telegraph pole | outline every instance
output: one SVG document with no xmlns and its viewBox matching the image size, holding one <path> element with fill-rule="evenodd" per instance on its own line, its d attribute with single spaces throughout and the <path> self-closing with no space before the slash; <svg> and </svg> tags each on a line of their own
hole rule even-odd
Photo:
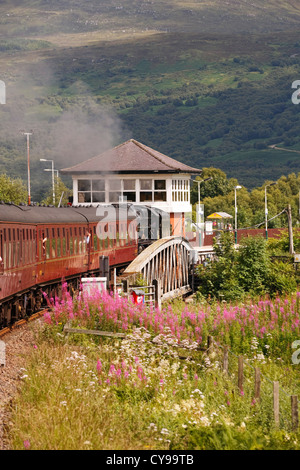
<svg viewBox="0 0 300 470">
<path fill-rule="evenodd" d="M 274 183 L 270 183 L 265 186 L 265 237 L 267 241 L 268 239 L 268 216 L 267 199 L 267 187 L 272 186 L 277 184 L 277 182 L 272 182 Z"/>
<path fill-rule="evenodd" d="M 289 203 L 287 209 L 288 220 L 288 224 L 289 240 L 289 252 L 290 254 L 294 254 L 293 234 L 292 221 L 292 215 L 291 206 Z"/>
</svg>

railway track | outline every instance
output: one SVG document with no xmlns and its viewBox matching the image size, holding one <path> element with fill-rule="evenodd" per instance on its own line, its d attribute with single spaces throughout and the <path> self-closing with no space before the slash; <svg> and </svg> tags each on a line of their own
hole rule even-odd
<svg viewBox="0 0 300 470">
<path fill-rule="evenodd" d="M 12 325 L 11 327 L 7 327 L 0 329 L 0 339 L 2 338 L 13 331 L 23 326 L 28 324 L 28 323 L 37 319 L 43 316 L 47 309 L 43 309 L 33 314 L 29 317 L 27 319 L 23 319 L 19 320 Z"/>
</svg>

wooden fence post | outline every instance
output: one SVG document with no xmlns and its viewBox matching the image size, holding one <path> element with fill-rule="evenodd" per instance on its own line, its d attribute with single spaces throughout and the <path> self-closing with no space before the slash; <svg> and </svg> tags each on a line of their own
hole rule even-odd
<svg viewBox="0 0 300 470">
<path fill-rule="evenodd" d="M 292 427 L 293 431 L 297 431 L 299 423 L 298 408 L 298 397 L 294 395 L 292 396 L 291 397 L 291 409 L 292 423 Z"/>
<path fill-rule="evenodd" d="M 223 372 L 225 372 L 228 376 L 228 346 L 225 346 L 224 348 L 223 365 Z"/>
<path fill-rule="evenodd" d="M 274 418 L 275 424 L 278 428 L 279 426 L 279 386 L 279 382 L 278 381 L 274 381 L 273 384 L 273 402 Z"/>
<path fill-rule="evenodd" d="M 238 359 L 238 387 L 242 393 L 243 389 L 243 356 L 239 356 Z"/>
<path fill-rule="evenodd" d="M 213 351 L 213 336 L 208 336 L 207 341 L 207 352 L 209 356 Z"/>
<path fill-rule="evenodd" d="M 260 393 L 261 381 L 261 377 L 260 370 L 257 368 L 255 368 L 255 383 L 254 392 L 254 396 L 256 400 L 260 401 Z"/>
</svg>

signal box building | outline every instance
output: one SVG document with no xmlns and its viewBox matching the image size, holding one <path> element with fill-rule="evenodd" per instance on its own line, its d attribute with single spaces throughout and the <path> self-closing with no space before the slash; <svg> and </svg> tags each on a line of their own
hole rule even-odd
<svg viewBox="0 0 300 470">
<path fill-rule="evenodd" d="M 150 206 L 160 209 L 170 214 L 170 220 L 173 234 L 184 234 L 184 214 L 192 211 L 190 200 L 190 184 L 191 176 L 201 174 L 201 170 L 177 161 L 132 139 L 118 146 L 88 160 L 71 167 L 61 170 L 62 173 L 71 175 L 73 180 L 73 205 L 84 206 L 89 205 L 96 206 L 122 202 Z"/>
</svg>

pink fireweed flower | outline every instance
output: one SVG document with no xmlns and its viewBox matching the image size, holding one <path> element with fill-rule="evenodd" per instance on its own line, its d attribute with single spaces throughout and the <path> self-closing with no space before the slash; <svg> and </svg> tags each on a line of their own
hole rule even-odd
<svg viewBox="0 0 300 470">
<path fill-rule="evenodd" d="M 97 367 L 96 365 L 98 373 L 101 373 L 102 369 L 102 364 L 100 360 L 98 359 L 97 363 Z"/>
<path fill-rule="evenodd" d="M 30 447 L 30 441 L 28 440 L 26 440 L 23 442 L 25 449 L 29 449 Z"/>
</svg>

